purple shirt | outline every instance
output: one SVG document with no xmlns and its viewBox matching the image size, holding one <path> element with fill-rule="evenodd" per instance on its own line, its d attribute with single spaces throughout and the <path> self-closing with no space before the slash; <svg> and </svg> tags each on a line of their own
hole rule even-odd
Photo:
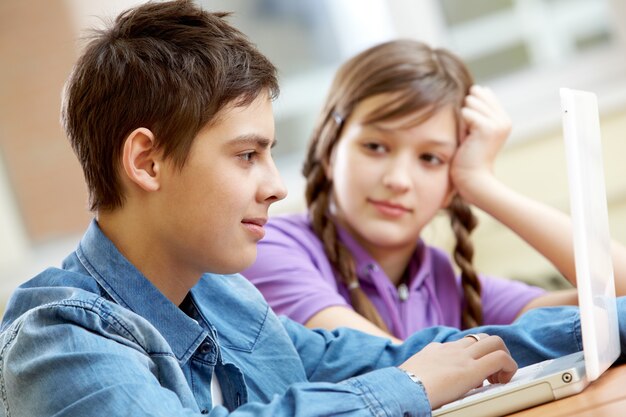
<svg viewBox="0 0 626 417">
<path fill-rule="evenodd" d="M 322 243 L 314 232 L 305 213 L 273 217 L 266 226 L 266 237 L 258 243 L 257 262 L 243 273 L 262 293 L 274 310 L 303 324 L 320 310 L 332 306 L 350 306 L 348 290 L 342 283 L 338 283 L 334 270 L 324 252 Z M 420 242 L 409 265 L 409 297 L 401 302 L 396 288 L 376 262 L 346 231 L 340 231 L 340 238 L 353 255 L 359 280 L 362 288 L 373 303 L 394 336 L 404 339 L 417 330 L 436 325 L 444 325 L 459 328 L 461 324 L 462 292 L 459 278 L 455 273 L 448 255 L 443 251 Z M 544 294 L 545 290 L 512 280 L 495 278 L 481 275 L 482 297 L 484 324 L 510 324 L 523 307 L 534 298 Z"/>
</svg>

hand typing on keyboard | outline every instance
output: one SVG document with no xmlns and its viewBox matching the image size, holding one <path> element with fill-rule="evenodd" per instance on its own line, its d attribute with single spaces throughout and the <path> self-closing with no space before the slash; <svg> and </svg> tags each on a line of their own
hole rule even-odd
<svg viewBox="0 0 626 417">
<path fill-rule="evenodd" d="M 459 398 L 472 389 L 481 386 L 485 378 L 491 383 L 504 383 L 510 381 L 517 369 L 517 365 L 500 337 L 481 334 L 476 339 L 468 337 L 454 342 L 443 343 L 431 343 L 400 366 L 400 368 L 417 375 L 424 386 L 432 408 L 437 408 L 444 404 Z"/>
<path fill-rule="evenodd" d="M 551 363 L 555 361 L 551 359 L 552 360 L 546 360 L 542 362 L 533 364 L 519 369 L 508 383 L 492 383 L 486 381 L 476 388 L 471 390 L 460 398 L 464 399 L 468 397 L 486 392 L 490 394 L 494 393 L 511 386 L 519 385 L 535 378 Z"/>
</svg>

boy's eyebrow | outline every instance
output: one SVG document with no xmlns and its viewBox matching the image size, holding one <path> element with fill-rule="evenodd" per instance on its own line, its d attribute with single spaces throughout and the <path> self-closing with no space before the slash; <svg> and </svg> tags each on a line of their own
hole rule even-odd
<svg viewBox="0 0 626 417">
<path fill-rule="evenodd" d="M 274 138 L 273 140 L 263 136 L 255 134 L 245 134 L 236 137 L 228 142 L 231 146 L 244 145 L 253 146 L 258 147 L 263 149 L 272 148 L 278 143 Z"/>
</svg>

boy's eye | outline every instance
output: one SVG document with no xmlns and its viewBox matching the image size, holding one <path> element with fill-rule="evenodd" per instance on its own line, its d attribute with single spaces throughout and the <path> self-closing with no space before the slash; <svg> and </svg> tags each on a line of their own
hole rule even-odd
<svg viewBox="0 0 626 417">
<path fill-rule="evenodd" d="M 256 157 L 258 153 L 255 151 L 250 151 L 240 154 L 239 153 L 239 158 L 247 162 L 249 162 L 253 161 Z"/>
</svg>

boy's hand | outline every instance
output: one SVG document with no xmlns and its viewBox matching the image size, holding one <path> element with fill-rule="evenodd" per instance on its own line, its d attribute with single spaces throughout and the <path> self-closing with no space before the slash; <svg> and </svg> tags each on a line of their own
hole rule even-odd
<svg viewBox="0 0 626 417">
<path fill-rule="evenodd" d="M 432 408 L 435 409 L 449 402 L 456 400 L 473 388 L 481 386 L 484 380 L 488 379 L 491 383 L 504 383 L 509 381 L 517 370 L 517 365 L 500 337 L 480 334 L 480 340 L 476 340 L 470 337 L 466 337 L 458 341 L 445 343 L 432 343 L 403 363 L 400 368 L 415 374 L 421 381 L 425 389 Z"/>
<path fill-rule="evenodd" d="M 472 203 L 473 192 L 481 187 L 481 181 L 493 175 L 493 164 L 497 154 L 506 140 L 511 130 L 511 122 L 509 117 L 501 106 L 493 92 L 488 88 L 475 85 L 471 87 L 470 93 L 465 100 L 465 106 L 462 110 L 462 122 L 460 144 L 452 163 L 451 172 L 451 178 L 455 188 L 467 202 Z"/>
</svg>

